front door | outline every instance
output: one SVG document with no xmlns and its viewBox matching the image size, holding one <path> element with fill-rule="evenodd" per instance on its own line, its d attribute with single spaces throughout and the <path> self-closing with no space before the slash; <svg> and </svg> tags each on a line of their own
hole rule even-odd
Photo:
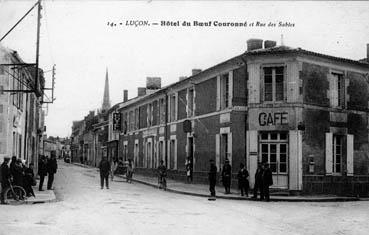
<svg viewBox="0 0 369 235">
<path fill-rule="evenodd" d="M 285 132 L 261 132 L 259 138 L 260 148 L 260 152 L 259 161 L 263 162 L 267 162 L 270 164 L 270 168 L 273 174 L 273 183 L 272 188 L 281 188 L 285 189 L 288 188 L 288 134 Z"/>
</svg>

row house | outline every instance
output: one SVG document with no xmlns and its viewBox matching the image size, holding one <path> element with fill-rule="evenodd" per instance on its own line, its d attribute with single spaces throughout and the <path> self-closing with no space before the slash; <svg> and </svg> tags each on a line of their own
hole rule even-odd
<svg viewBox="0 0 369 235">
<path fill-rule="evenodd" d="M 20 57 L 16 51 L 0 46 L 0 162 L 5 157 L 10 157 L 15 156 L 18 158 L 25 160 L 29 163 L 33 163 L 37 168 L 38 160 L 38 155 L 41 154 L 40 149 L 42 145 L 42 137 L 44 130 L 44 113 L 41 108 L 42 102 L 42 90 L 44 83 L 43 71 L 39 68 L 38 74 L 39 80 L 38 89 L 34 92 L 30 92 L 35 86 L 35 78 L 36 72 L 35 68 L 28 66 L 24 62 Z"/>
<path fill-rule="evenodd" d="M 239 55 L 205 70 L 193 70 L 192 75 L 166 87 L 161 88 L 160 78 L 147 78 L 147 87 L 138 89 L 138 97 L 120 103 L 111 110 L 109 116 L 109 141 L 118 141 L 117 156 L 125 160 L 133 159 L 137 172 L 150 173 L 158 166 L 160 160 L 164 160 L 169 172 L 169 177 L 180 179 L 185 178 L 185 159 L 190 158 L 193 165 L 195 181 L 206 182 L 209 159 L 214 159 L 220 172 L 225 159 L 229 159 L 232 166 L 234 186 L 239 164 L 245 162 L 250 175 L 250 186 L 254 185 L 254 176 L 258 162 L 268 162 L 273 173 L 273 188 L 291 193 L 317 193 L 347 195 L 368 195 L 369 187 L 369 132 L 369 76 L 369 63 L 368 58 L 359 61 L 326 55 L 302 49 L 276 45 L 275 41 L 265 41 L 258 39 L 250 39 L 247 43 L 247 51 Z M 117 119 L 121 122 L 117 127 Z"/>
</svg>

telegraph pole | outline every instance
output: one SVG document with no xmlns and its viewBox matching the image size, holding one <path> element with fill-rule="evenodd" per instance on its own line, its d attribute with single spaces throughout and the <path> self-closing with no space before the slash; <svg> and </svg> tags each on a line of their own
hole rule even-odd
<svg viewBox="0 0 369 235">
<path fill-rule="evenodd" d="M 39 74 L 39 47 L 40 37 L 41 13 L 41 0 L 38 0 L 38 7 L 37 24 L 37 34 L 36 51 L 36 66 L 35 83 L 35 92 L 36 96 L 38 96 L 38 92 Z"/>
</svg>

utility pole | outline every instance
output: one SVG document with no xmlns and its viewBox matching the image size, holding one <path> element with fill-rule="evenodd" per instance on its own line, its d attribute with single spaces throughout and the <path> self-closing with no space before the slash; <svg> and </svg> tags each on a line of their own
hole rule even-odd
<svg viewBox="0 0 369 235">
<path fill-rule="evenodd" d="M 36 63 L 35 86 L 35 92 L 36 96 L 38 96 L 39 86 L 39 66 L 39 47 L 40 37 L 41 13 L 41 0 L 38 0 L 38 7 L 37 24 L 37 34 L 36 51 Z"/>
</svg>

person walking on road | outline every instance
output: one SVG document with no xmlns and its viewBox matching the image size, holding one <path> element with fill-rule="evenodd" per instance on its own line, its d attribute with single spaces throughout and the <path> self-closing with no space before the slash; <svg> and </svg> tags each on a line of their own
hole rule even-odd
<svg viewBox="0 0 369 235">
<path fill-rule="evenodd" d="M 263 168 L 261 163 L 258 163 L 258 167 L 255 174 L 255 179 L 254 190 L 253 188 L 254 194 L 253 199 L 257 199 L 257 194 L 259 190 L 260 192 L 260 197 L 262 201 L 264 199 L 263 184 L 263 176 L 262 178 L 263 172 Z"/>
<path fill-rule="evenodd" d="M 263 184 L 262 182 L 263 187 L 263 191 L 266 202 L 270 200 L 269 190 L 269 186 L 273 185 L 273 182 L 272 173 L 269 167 L 269 164 L 267 163 L 264 164 L 264 169 L 262 177 Z"/>
<path fill-rule="evenodd" d="M 133 162 L 130 158 L 128 161 L 127 170 L 126 180 L 128 183 L 132 183 L 133 171 L 134 171 L 133 168 Z"/>
<path fill-rule="evenodd" d="M 226 159 L 225 162 L 224 166 L 223 164 L 222 175 L 222 179 L 223 185 L 225 189 L 225 194 L 230 194 L 231 176 L 231 167 L 230 163 L 228 159 Z"/>
<path fill-rule="evenodd" d="M 109 175 L 111 168 L 110 164 L 106 157 L 103 157 L 99 164 L 100 173 L 100 177 L 101 189 L 103 189 L 104 185 L 104 181 L 105 179 L 106 188 L 109 189 Z"/>
<path fill-rule="evenodd" d="M 166 183 L 167 169 L 165 165 L 164 166 L 164 161 L 162 160 L 160 160 L 160 164 L 157 169 L 158 171 L 158 178 L 159 188 L 167 189 L 166 188 Z"/>
<path fill-rule="evenodd" d="M 210 196 L 209 200 L 216 200 L 216 193 L 215 188 L 217 176 L 217 168 L 213 159 L 211 159 L 210 162 L 210 168 L 208 173 L 209 185 Z"/>
<path fill-rule="evenodd" d="M 43 187 L 44 179 L 47 174 L 47 160 L 45 156 L 43 155 L 41 155 L 40 158 L 38 165 L 38 175 L 40 176 L 39 187 L 39 191 L 43 191 Z"/>
<path fill-rule="evenodd" d="M 57 162 L 56 158 L 54 154 L 52 154 L 50 159 L 47 162 L 47 169 L 48 177 L 47 188 L 48 190 L 52 190 L 52 187 L 54 179 L 54 175 L 57 171 Z"/>
<path fill-rule="evenodd" d="M 10 171 L 8 164 L 10 160 L 10 158 L 8 157 L 4 157 L 4 160 L 1 166 L 0 167 L 1 175 L 0 173 L 1 191 L 0 197 L 1 201 L 1 204 L 5 204 L 4 199 L 4 194 L 7 187 L 9 187 L 9 180 L 11 176 Z"/>
<path fill-rule="evenodd" d="M 241 196 L 244 196 L 244 193 L 248 198 L 249 182 L 248 180 L 249 174 L 243 163 L 240 163 L 240 169 L 238 173 L 238 182 L 239 188 L 241 191 Z"/>
</svg>

